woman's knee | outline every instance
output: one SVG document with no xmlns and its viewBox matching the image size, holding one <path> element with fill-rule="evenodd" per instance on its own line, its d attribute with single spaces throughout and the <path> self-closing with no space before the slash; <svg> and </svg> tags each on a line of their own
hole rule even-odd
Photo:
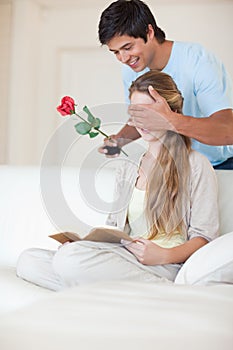
<svg viewBox="0 0 233 350">
<path fill-rule="evenodd" d="M 46 264 L 47 266 L 52 260 L 54 255 L 54 251 L 45 250 L 45 249 L 34 248 L 31 248 L 24 250 L 20 255 L 17 262 L 16 269 L 16 273 L 18 277 L 28 280 L 31 280 L 32 276 L 35 276 L 39 270 L 40 270 L 42 265 Z"/>
<path fill-rule="evenodd" d="M 98 245 L 93 244 L 93 242 L 83 241 L 68 244 L 58 250 L 54 257 L 53 262 L 53 268 L 55 272 L 61 279 L 65 287 L 78 285 L 91 282 L 93 278 L 92 274 L 93 268 L 97 262 L 96 257 L 100 254 L 100 250 L 98 249 Z"/>
<path fill-rule="evenodd" d="M 28 275 L 29 271 L 31 268 L 32 258 L 34 254 L 34 249 L 32 248 L 23 251 L 18 258 L 17 264 L 16 267 L 16 273 L 18 277 L 24 278 Z"/>
</svg>

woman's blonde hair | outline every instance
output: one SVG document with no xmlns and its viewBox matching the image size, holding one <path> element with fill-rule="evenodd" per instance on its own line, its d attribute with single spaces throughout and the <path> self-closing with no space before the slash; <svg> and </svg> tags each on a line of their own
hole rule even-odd
<svg viewBox="0 0 233 350">
<path fill-rule="evenodd" d="M 148 238 L 152 239 L 161 234 L 165 234 L 169 238 L 174 234 L 180 233 L 186 237 L 187 229 L 184 224 L 185 204 L 188 199 L 188 192 L 190 168 L 189 163 L 189 154 L 191 150 L 191 142 L 190 138 L 172 131 L 167 131 L 161 145 L 159 154 L 149 175 L 146 188 L 146 215 L 150 229 Z M 131 98 L 133 92 L 138 91 L 149 95 L 148 88 L 150 85 L 166 100 L 172 111 L 182 113 L 183 98 L 175 83 L 172 78 L 168 75 L 159 71 L 151 70 L 138 78 L 133 82 L 129 90 Z"/>
</svg>

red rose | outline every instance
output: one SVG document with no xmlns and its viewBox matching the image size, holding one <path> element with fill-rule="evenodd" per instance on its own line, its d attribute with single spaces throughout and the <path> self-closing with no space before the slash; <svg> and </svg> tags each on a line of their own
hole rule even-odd
<svg viewBox="0 0 233 350">
<path fill-rule="evenodd" d="M 63 116 L 70 115 L 70 114 L 74 114 L 75 110 L 75 102 L 72 97 L 66 96 L 64 97 L 63 97 L 61 101 L 61 105 L 57 107 L 57 111 Z"/>
</svg>

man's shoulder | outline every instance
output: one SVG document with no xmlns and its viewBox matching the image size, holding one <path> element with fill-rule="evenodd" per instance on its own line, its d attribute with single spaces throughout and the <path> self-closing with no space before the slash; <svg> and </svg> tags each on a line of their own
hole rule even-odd
<svg viewBox="0 0 233 350">
<path fill-rule="evenodd" d="M 188 64 L 188 60 L 192 60 L 201 59 L 213 54 L 202 45 L 199 43 L 189 42 L 175 41 L 173 45 L 173 55 L 183 61 L 186 61 Z"/>
</svg>

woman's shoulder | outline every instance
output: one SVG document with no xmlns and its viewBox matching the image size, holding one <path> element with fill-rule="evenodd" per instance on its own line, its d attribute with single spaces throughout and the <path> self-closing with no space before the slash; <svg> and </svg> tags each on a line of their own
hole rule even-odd
<svg viewBox="0 0 233 350">
<path fill-rule="evenodd" d="M 193 150 L 191 150 L 189 157 L 191 171 L 194 173 L 203 173 L 205 172 L 214 174 L 214 169 L 207 157 L 200 153 L 200 152 Z"/>
</svg>

